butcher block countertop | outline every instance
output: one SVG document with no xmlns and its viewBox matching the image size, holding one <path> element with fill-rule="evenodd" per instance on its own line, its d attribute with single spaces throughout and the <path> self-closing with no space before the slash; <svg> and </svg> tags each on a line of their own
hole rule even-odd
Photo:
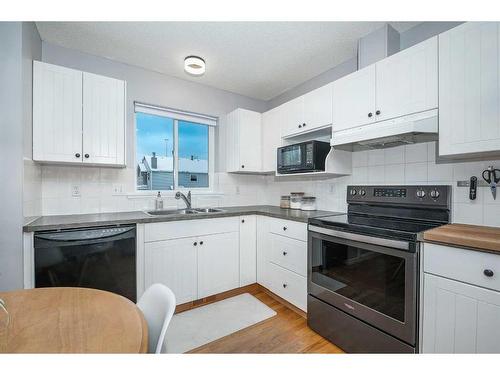
<svg viewBox="0 0 500 375">
<path fill-rule="evenodd" d="M 495 252 L 500 254 L 500 228 L 496 227 L 479 226 L 462 224 L 449 224 L 426 231 L 423 236 L 425 242 L 426 241 L 455 246 L 465 247 L 475 249 L 480 251 Z"/>
</svg>

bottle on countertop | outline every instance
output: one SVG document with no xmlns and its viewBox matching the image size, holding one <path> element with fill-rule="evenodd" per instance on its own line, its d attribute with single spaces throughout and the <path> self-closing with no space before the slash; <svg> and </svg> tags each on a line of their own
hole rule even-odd
<svg viewBox="0 0 500 375">
<path fill-rule="evenodd" d="M 162 199 L 160 191 L 159 190 L 155 199 L 155 210 L 162 210 L 163 208 L 163 199 Z"/>
</svg>

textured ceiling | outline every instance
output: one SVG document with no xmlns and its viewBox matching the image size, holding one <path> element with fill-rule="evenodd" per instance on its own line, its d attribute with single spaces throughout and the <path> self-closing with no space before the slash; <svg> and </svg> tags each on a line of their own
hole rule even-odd
<svg viewBox="0 0 500 375">
<path fill-rule="evenodd" d="M 263 100 L 268 100 L 356 55 L 357 39 L 382 26 L 384 22 L 36 22 L 42 40 L 47 42 L 188 80 Z M 188 76 L 183 70 L 183 58 L 189 55 L 198 55 L 204 58 L 207 64 L 206 74 L 201 77 Z M 417 22 L 390 22 L 400 33 L 414 26 Z"/>
</svg>

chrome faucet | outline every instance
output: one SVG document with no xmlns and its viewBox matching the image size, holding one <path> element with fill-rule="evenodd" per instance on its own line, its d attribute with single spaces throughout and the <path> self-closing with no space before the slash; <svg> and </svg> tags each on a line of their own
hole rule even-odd
<svg viewBox="0 0 500 375">
<path fill-rule="evenodd" d="M 182 193 L 183 192 L 178 191 L 177 193 L 176 191 L 175 197 L 176 199 L 180 199 L 182 198 L 186 205 L 187 209 L 191 209 L 191 191 L 188 191 L 188 192 L 187 196 Z"/>
</svg>

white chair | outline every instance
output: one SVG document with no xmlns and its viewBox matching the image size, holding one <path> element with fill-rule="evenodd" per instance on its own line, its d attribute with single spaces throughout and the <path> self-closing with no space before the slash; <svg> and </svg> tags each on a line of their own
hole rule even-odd
<svg viewBox="0 0 500 375">
<path fill-rule="evenodd" d="M 144 315 L 148 326 L 149 340 L 149 353 L 161 353 L 164 340 L 167 329 L 175 310 L 176 304 L 175 294 L 165 285 L 157 283 L 150 286 L 144 293 L 138 302 L 137 305 Z"/>
</svg>

